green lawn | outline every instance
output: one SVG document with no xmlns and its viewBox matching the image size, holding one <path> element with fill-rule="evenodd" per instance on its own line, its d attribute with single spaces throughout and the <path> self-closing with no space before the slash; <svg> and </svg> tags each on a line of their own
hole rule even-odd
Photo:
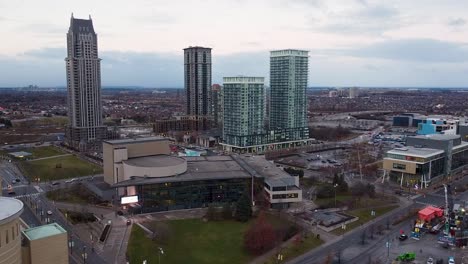
<svg viewBox="0 0 468 264">
<path fill-rule="evenodd" d="M 80 183 L 65 188 L 61 188 L 49 191 L 46 193 L 46 197 L 51 200 L 62 202 L 74 203 L 81 204 L 100 204 L 105 202 L 98 197 L 82 184 Z"/>
<path fill-rule="evenodd" d="M 168 221 L 170 229 L 170 234 L 167 245 L 159 244 L 147 237 L 142 229 L 136 225 L 133 226 L 128 246 L 127 253 L 130 259 L 130 263 L 142 263 L 144 259 L 149 263 L 158 263 L 157 247 L 162 247 L 165 255 L 161 255 L 161 263 L 182 264 L 188 263 L 195 264 L 213 263 L 222 264 L 240 264 L 247 263 L 253 258 L 243 249 L 243 236 L 249 224 L 233 221 L 225 221 L 205 222 L 200 219 L 187 219 L 185 220 L 178 220 Z"/>
<path fill-rule="evenodd" d="M 396 205 L 388 205 L 390 206 L 381 207 L 374 209 L 367 208 L 365 209 L 358 209 L 344 212 L 346 213 L 355 216 L 359 217 L 359 220 L 356 221 L 346 225 L 346 230 L 344 230 L 340 228 L 338 228 L 332 231 L 332 233 L 336 235 L 340 235 L 349 231 L 371 220 L 397 208 L 399 207 Z M 376 213 L 377 214 L 375 216 L 371 216 L 371 212 L 373 209 Z"/>
<path fill-rule="evenodd" d="M 80 159 L 72 155 L 68 156 L 32 161 L 21 162 L 28 176 L 32 180 L 39 178 L 41 182 L 60 179 L 71 178 L 90 175 L 94 174 L 102 173 L 102 168 L 96 165 Z M 58 164 L 62 166 L 59 168 L 57 168 Z"/>
<path fill-rule="evenodd" d="M 65 153 L 59 149 L 53 146 L 47 146 L 43 147 L 40 147 L 27 149 L 24 151 L 32 153 L 32 158 L 31 156 L 27 158 L 35 159 L 48 157 L 66 154 L 67 153 Z"/>
<path fill-rule="evenodd" d="M 303 239 L 302 242 L 296 242 L 294 241 L 286 247 L 281 249 L 280 249 L 279 253 L 283 256 L 283 260 L 281 263 L 285 262 L 303 254 L 312 249 L 319 246 L 323 243 L 323 241 L 317 238 L 316 237 L 316 236 L 312 234 Z M 270 258 L 265 264 L 276 264 L 278 260 L 278 258 L 277 260 L 278 254 L 276 254 Z"/>
</svg>

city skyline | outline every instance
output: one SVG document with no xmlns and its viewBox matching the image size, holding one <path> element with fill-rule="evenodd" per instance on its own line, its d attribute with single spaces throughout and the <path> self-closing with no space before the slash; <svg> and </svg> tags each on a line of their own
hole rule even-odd
<svg viewBox="0 0 468 264">
<path fill-rule="evenodd" d="M 36 7 L 34 2 L 25 2 L 29 8 L 5 2 L 0 4 L 5 13 L 0 18 L 3 26 L 0 32 L 10 37 L 3 41 L 0 53 L 0 70 L 6 76 L 0 80 L 0 87 L 34 84 L 41 86 L 63 86 L 65 72 L 61 65 L 66 49 L 61 41 L 65 30 L 64 23 L 73 11 L 77 17 L 87 17 L 90 13 L 100 31 L 100 38 L 103 78 L 103 85 L 130 85 L 150 87 L 183 87 L 183 58 L 179 51 L 184 47 L 197 45 L 213 47 L 213 83 L 222 83 L 222 77 L 237 74 L 263 76 L 268 80 L 268 51 L 289 48 L 310 50 L 309 86 L 356 86 L 467 87 L 468 82 L 465 77 L 468 70 L 468 50 L 465 43 L 468 35 L 467 17 L 464 12 L 468 5 L 459 1 L 436 3 L 394 1 L 390 4 L 382 1 L 350 1 L 345 4 L 335 1 L 291 1 L 275 0 L 271 1 L 208 1 L 200 5 L 185 1 L 174 1 L 142 2 L 130 5 L 116 1 L 112 14 L 106 12 L 108 6 L 104 2 L 94 5 L 71 3 L 54 3 L 46 1 Z M 195 14 L 204 9 L 213 16 L 200 17 Z M 232 15 L 241 11 L 244 19 L 237 19 Z M 243 37 L 233 41 L 233 37 L 239 34 Z"/>
</svg>

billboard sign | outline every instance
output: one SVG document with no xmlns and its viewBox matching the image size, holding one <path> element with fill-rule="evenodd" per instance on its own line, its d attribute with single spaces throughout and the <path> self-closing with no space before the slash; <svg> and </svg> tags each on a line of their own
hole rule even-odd
<svg viewBox="0 0 468 264">
<path fill-rule="evenodd" d="M 136 203 L 138 202 L 138 196 L 123 196 L 125 197 L 121 197 L 121 204 L 125 204 Z"/>
</svg>

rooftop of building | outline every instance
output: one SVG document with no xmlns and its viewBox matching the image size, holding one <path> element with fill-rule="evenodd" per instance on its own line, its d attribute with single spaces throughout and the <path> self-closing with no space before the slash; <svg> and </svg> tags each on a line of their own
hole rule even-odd
<svg viewBox="0 0 468 264">
<path fill-rule="evenodd" d="M 183 50 L 196 49 L 206 49 L 210 50 L 213 49 L 208 47 L 194 46 L 190 46 L 188 47 L 183 49 Z"/>
<path fill-rule="evenodd" d="M 264 177 L 265 182 L 269 184 L 272 187 L 286 186 L 290 186 L 295 185 L 295 179 L 290 175 L 282 169 L 278 167 L 272 162 L 266 160 L 264 156 L 248 155 L 241 155 L 237 157 L 247 165 L 248 169 L 252 173 L 257 177 Z"/>
<path fill-rule="evenodd" d="M 163 141 L 168 140 L 167 138 L 158 136 L 154 136 L 152 137 L 130 138 L 124 139 L 108 140 L 102 141 L 105 143 L 112 145 L 131 144 L 136 143 L 140 143 L 158 141 Z"/>
<path fill-rule="evenodd" d="M 387 154 L 392 154 L 410 156 L 424 158 L 426 158 L 444 153 L 444 151 L 442 150 L 427 148 L 418 148 L 409 146 L 402 148 L 398 148 L 388 151 Z"/>
<path fill-rule="evenodd" d="M 113 187 L 120 187 L 138 185 L 144 185 L 175 182 L 185 182 L 205 180 L 212 180 L 235 179 L 249 178 L 252 176 L 245 170 L 230 156 L 202 156 L 198 157 L 184 157 L 183 159 L 187 160 L 187 172 L 174 176 L 153 178 L 149 177 L 131 177 L 132 179 L 114 184 Z"/>
<path fill-rule="evenodd" d="M 72 15 L 70 25 L 70 30 L 72 30 L 75 34 L 80 33 L 90 33 L 95 34 L 95 33 L 91 16 L 89 16 L 89 19 L 78 19 L 73 17 L 73 13 Z"/>
<path fill-rule="evenodd" d="M 286 49 L 282 50 L 276 50 L 270 51 L 270 57 L 274 57 L 289 56 L 297 56 L 308 57 L 308 52 L 310 52 L 306 50 L 292 49 Z"/>
<path fill-rule="evenodd" d="M 27 229 L 22 231 L 25 236 L 31 241 L 33 240 L 37 240 L 57 235 L 67 233 L 67 231 L 62 227 L 56 223 L 53 223 L 45 225 Z"/>
<path fill-rule="evenodd" d="M 23 204 L 20 200 L 12 198 L 4 197 L 0 197 L 0 224 L 6 223 L 12 221 L 15 217 L 19 217 L 23 210 Z"/>
<path fill-rule="evenodd" d="M 17 158 L 21 158 L 33 155 L 29 152 L 23 151 L 19 151 L 17 152 L 12 152 L 8 153 L 8 154 Z"/>
<path fill-rule="evenodd" d="M 460 135 L 446 134 L 432 134 L 428 135 L 422 135 L 412 136 L 412 138 L 427 139 L 443 141 L 458 139 L 460 138 Z"/>
<path fill-rule="evenodd" d="M 133 158 L 123 161 L 123 163 L 133 166 L 144 167 L 152 167 L 150 168 L 160 167 L 175 166 L 180 165 L 186 162 L 186 160 L 182 158 L 173 156 L 165 155 L 160 154 L 162 155 L 156 155 L 140 157 Z"/>
</svg>

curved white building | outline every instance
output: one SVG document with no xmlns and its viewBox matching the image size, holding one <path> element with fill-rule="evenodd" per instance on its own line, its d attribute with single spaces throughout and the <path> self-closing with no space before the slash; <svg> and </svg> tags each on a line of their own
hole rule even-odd
<svg viewBox="0 0 468 264">
<path fill-rule="evenodd" d="M 19 200 L 11 198 L 4 197 L 0 197 L 0 264 L 22 264 L 21 255 L 21 239 L 20 220 L 20 216 L 23 211 L 23 203 Z"/>
<path fill-rule="evenodd" d="M 115 164 L 116 167 L 121 167 L 123 174 L 120 180 L 127 180 L 133 177 L 166 177 L 178 175 L 183 173 L 187 171 L 187 161 L 183 158 L 166 155 L 155 155 L 151 156 L 127 159 L 123 161 L 119 164 Z"/>
</svg>

